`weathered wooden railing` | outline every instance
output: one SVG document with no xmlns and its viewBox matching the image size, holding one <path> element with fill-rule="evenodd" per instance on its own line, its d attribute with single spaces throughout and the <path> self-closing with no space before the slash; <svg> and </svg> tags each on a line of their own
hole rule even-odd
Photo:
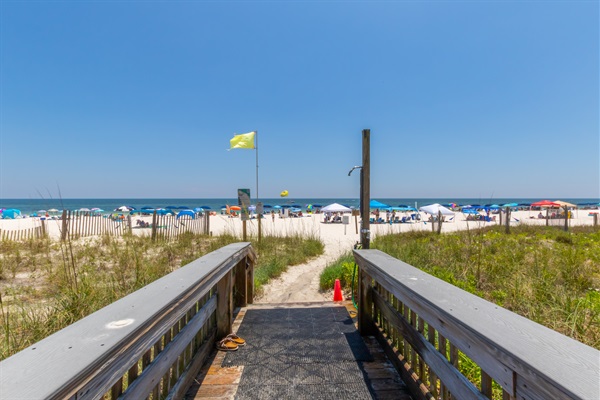
<svg viewBox="0 0 600 400">
<path fill-rule="evenodd" d="M 253 270 L 256 256 L 249 243 L 236 243 L 208 254 L 35 344 L 0 363 L 0 398 L 5 399 L 145 399 L 181 398 L 187 389 L 213 347 L 215 340 L 231 332 L 234 304 L 243 306 L 253 301 Z"/>
<path fill-rule="evenodd" d="M 354 250 L 355 259 L 360 268 L 359 289 L 359 329 L 363 335 L 375 334 L 417 399 L 600 399 L 600 352 L 583 344 L 464 291 L 377 250 Z"/>
</svg>

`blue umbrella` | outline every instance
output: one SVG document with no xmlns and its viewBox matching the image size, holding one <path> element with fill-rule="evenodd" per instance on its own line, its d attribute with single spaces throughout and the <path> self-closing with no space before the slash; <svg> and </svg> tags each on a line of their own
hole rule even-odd
<svg viewBox="0 0 600 400">
<path fill-rule="evenodd" d="M 204 205 L 199 207 L 205 210 L 210 210 L 211 208 L 211 207 Z"/>
<path fill-rule="evenodd" d="M 281 209 L 282 207 L 283 206 L 276 205 L 272 207 L 275 209 Z"/>
<path fill-rule="evenodd" d="M 7 209 L 3 211 L 2 216 L 3 218 L 8 219 L 14 219 L 21 215 L 21 211 L 17 209 Z"/>
<path fill-rule="evenodd" d="M 162 209 L 157 209 L 156 211 L 157 215 L 167 215 L 169 214 L 174 215 L 174 212 L 172 210 Z"/>
<path fill-rule="evenodd" d="M 178 219 L 183 216 L 191 216 L 193 220 L 194 218 L 195 220 L 195 212 L 192 210 L 187 209 L 180 211 L 177 215 L 177 219 Z"/>
<path fill-rule="evenodd" d="M 372 208 L 389 208 L 389 206 L 376 200 L 371 200 L 369 204 L 369 207 Z"/>
<path fill-rule="evenodd" d="M 262 208 L 273 208 L 273 206 L 266 204 L 262 206 L 264 207 Z"/>
</svg>

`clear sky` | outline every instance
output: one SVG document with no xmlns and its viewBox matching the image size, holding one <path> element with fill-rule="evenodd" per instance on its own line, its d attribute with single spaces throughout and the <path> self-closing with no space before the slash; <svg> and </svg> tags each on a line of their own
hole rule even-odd
<svg viewBox="0 0 600 400">
<path fill-rule="evenodd" d="M 232 134 L 258 130 L 260 197 L 276 197 L 286 188 L 294 198 L 359 197 L 359 173 L 346 176 L 351 167 L 361 163 L 361 130 L 371 128 L 371 192 L 373 198 L 456 197 L 498 198 L 511 197 L 568 198 L 600 196 L 599 81 L 599 2 L 595 1 L 53 1 L 1 1 L 0 8 L 0 198 L 33 198 L 61 196 L 65 198 L 236 197 L 237 188 L 250 187 L 255 197 L 255 150 L 227 150 Z"/>
</svg>

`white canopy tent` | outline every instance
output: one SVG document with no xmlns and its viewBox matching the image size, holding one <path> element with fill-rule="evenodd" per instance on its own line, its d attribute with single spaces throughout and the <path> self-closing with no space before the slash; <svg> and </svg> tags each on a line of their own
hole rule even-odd
<svg viewBox="0 0 600 400">
<path fill-rule="evenodd" d="M 437 215 L 441 212 L 442 215 L 453 216 L 455 215 L 454 212 L 443 206 L 437 203 L 425 206 L 419 208 L 420 211 L 433 215 Z"/>
<path fill-rule="evenodd" d="M 352 210 L 353 209 L 344 206 L 337 203 L 334 203 L 321 208 L 321 212 L 325 213 L 326 212 L 351 212 Z"/>
</svg>

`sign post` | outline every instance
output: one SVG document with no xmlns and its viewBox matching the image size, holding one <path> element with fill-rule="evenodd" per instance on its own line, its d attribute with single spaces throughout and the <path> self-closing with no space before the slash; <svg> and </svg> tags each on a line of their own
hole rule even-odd
<svg viewBox="0 0 600 400">
<path fill-rule="evenodd" d="M 249 211 L 248 209 L 250 205 L 250 189 L 238 189 L 238 204 L 241 209 L 240 213 L 242 222 L 242 240 L 245 241 L 247 240 L 247 229 L 246 222 L 249 218 Z"/>
</svg>

